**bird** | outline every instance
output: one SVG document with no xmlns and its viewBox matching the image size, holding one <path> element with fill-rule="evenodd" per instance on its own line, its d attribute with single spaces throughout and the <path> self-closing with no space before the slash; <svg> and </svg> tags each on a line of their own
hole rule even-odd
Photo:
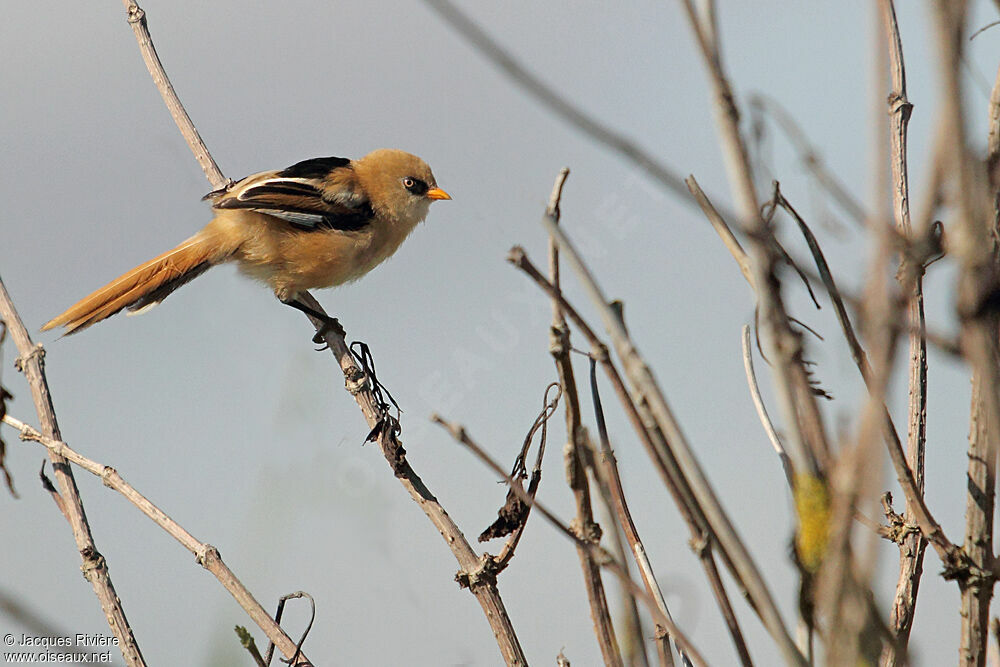
<svg viewBox="0 0 1000 667">
<path fill-rule="evenodd" d="M 219 263 L 236 262 L 241 272 L 268 285 L 280 301 L 339 328 L 336 320 L 306 305 L 300 298 L 306 290 L 337 286 L 357 280 L 390 257 L 428 213 L 431 202 L 451 199 L 450 195 L 438 187 L 430 167 L 419 157 L 397 149 L 378 149 L 357 160 L 338 157 L 323 157 L 304 160 L 281 170 L 256 173 L 205 195 L 214 210 L 214 217 L 204 228 L 172 249 L 140 265 L 87 296 L 42 326 L 43 331 L 62 326 L 66 335 L 76 333 L 127 308 L 132 315 L 149 310 L 177 289 Z"/>
</svg>

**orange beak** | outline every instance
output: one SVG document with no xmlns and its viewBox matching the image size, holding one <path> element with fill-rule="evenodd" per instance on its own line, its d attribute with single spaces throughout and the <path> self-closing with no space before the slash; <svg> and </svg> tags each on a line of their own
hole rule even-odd
<svg viewBox="0 0 1000 667">
<path fill-rule="evenodd" d="M 435 200 L 452 200 L 451 196 L 440 188 L 435 187 L 428 190 L 425 195 L 428 199 Z"/>
</svg>

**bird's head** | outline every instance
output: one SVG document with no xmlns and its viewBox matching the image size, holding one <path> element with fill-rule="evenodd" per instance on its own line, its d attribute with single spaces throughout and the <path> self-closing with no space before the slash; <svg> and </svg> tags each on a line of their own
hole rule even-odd
<svg viewBox="0 0 1000 667">
<path fill-rule="evenodd" d="M 379 149 L 356 161 L 353 166 L 361 185 L 368 194 L 373 208 L 378 213 L 405 224 L 414 225 L 424 219 L 432 201 L 452 199 L 444 190 L 438 188 L 430 167 L 419 157 L 397 149 Z"/>
</svg>

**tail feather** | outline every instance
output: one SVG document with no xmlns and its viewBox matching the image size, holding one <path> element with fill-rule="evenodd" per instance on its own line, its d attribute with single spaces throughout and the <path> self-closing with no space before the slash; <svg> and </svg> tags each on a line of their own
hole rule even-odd
<svg viewBox="0 0 1000 667">
<path fill-rule="evenodd" d="M 200 232 L 178 246 L 135 268 L 82 299 L 63 313 L 52 319 L 42 327 L 43 331 L 60 326 L 65 327 L 66 335 L 74 333 L 109 317 L 126 308 L 133 311 L 151 307 L 165 298 L 172 292 L 199 275 L 215 264 L 224 261 L 232 253 L 221 247 L 214 237 Z"/>
</svg>

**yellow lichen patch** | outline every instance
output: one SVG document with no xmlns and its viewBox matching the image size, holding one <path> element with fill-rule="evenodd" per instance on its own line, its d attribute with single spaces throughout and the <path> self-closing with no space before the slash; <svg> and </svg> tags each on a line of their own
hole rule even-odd
<svg viewBox="0 0 1000 667">
<path fill-rule="evenodd" d="M 795 479 L 794 498 L 799 525 L 796 537 L 796 550 L 801 565 L 807 572 L 816 573 L 824 557 L 828 542 L 831 511 L 829 490 L 825 481 L 810 474 L 798 474 Z"/>
</svg>

